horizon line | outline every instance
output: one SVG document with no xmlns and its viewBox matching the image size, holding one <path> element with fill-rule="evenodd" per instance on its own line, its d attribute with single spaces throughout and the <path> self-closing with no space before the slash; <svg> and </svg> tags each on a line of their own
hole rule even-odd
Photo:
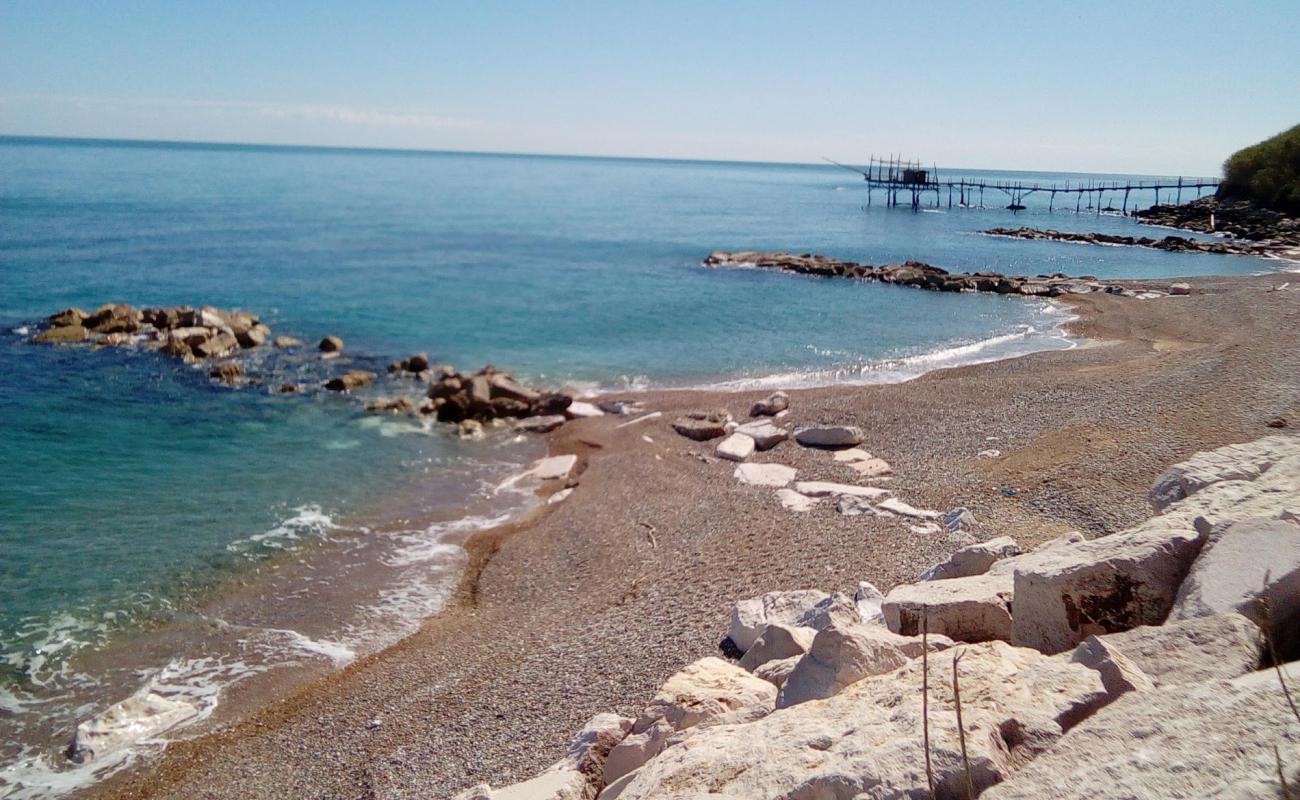
<svg viewBox="0 0 1300 800">
<path fill-rule="evenodd" d="M 573 159 L 620 161 L 669 162 L 808 167 L 849 169 L 854 166 L 820 162 L 747 160 L 671 157 L 639 155 L 606 155 L 590 154 L 390 147 L 358 145 L 327 145 L 198 140 L 75 136 L 6 133 L 0 132 L 0 142 L 58 143 L 85 146 L 165 147 L 203 149 L 309 151 L 341 153 L 363 153 L 387 155 L 455 155 L 483 157 Z M 965 167 L 945 167 L 955 171 L 979 171 L 1009 173 L 1044 173 L 1154 177 L 1179 177 L 1167 174 L 1127 172 L 1084 172 L 1076 170 L 1051 170 L 1011 168 Z M 1206 176 L 1184 175 L 1181 177 L 1212 177 Z"/>
</svg>

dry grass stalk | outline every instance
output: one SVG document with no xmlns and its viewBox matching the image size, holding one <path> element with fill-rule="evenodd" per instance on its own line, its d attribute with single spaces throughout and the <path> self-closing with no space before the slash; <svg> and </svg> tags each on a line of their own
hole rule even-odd
<svg viewBox="0 0 1300 800">
<path fill-rule="evenodd" d="M 933 771 L 932 767 L 928 723 L 928 612 L 926 607 L 922 605 L 921 612 L 922 616 L 923 664 L 923 742 L 925 757 L 925 763 L 928 786 L 932 800 L 935 796 Z"/>
<path fill-rule="evenodd" d="M 964 649 L 955 655 L 953 661 L 953 687 L 957 726 L 966 782 L 968 800 L 975 800 L 975 794 L 971 770 L 967 752 L 966 741 L 962 719 L 958 671 L 959 662 L 965 653 Z"/>
<path fill-rule="evenodd" d="M 1284 771 L 1280 755 L 1280 751 L 1276 744 L 1273 746 L 1275 757 L 1276 767 L 1281 789 L 1283 800 L 1291 800 L 1291 795 L 1287 781 L 1285 777 Z"/>
</svg>

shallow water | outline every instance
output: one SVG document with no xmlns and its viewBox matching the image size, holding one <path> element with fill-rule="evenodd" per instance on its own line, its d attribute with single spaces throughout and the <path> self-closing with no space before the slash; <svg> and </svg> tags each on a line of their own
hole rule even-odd
<svg viewBox="0 0 1300 800">
<path fill-rule="evenodd" d="M 174 664 L 197 662 L 186 674 L 210 680 L 198 633 L 214 616 L 212 594 L 229 577 L 288 549 L 317 546 L 376 583 L 366 601 L 412 618 L 436 609 L 469 522 L 492 520 L 521 502 L 492 488 L 537 449 L 527 442 L 467 443 L 399 419 L 366 417 L 344 399 L 215 388 L 201 372 L 142 352 L 36 347 L 15 331 L 67 305 L 203 303 L 258 311 L 276 331 L 309 339 L 340 334 L 354 363 L 370 368 L 415 351 L 471 370 L 489 361 L 536 382 L 585 388 L 718 385 L 738 388 L 899 379 L 937 367 L 1061 346 L 1059 309 L 1023 298 L 943 294 L 750 270 L 704 269 L 699 261 L 713 249 L 776 249 L 822 253 L 878 264 L 915 258 L 952 269 L 1131 277 L 1257 272 L 1274 266 L 1256 259 L 990 238 L 977 231 L 1010 224 L 1135 234 L 1145 231 L 1127 218 L 1046 211 L 1045 196 L 1015 216 L 999 209 L 890 210 L 866 205 L 860 178 L 834 167 L 240 147 L 154 146 L 0 139 L 0 499 L 0 726 L 8 729 L 0 760 L 61 769 L 47 742 L 65 742 L 74 720 Z M 258 626 L 268 648 L 336 661 L 365 638 L 343 600 L 335 610 L 290 626 L 288 612 L 262 614 L 245 603 L 221 606 L 221 621 Z M 154 671 L 141 677 L 136 663 L 108 681 L 93 656 L 130 636 L 163 630 L 188 632 L 155 638 Z M 313 589 L 304 566 L 292 591 L 310 608 Z M 1024 180 L 1078 180 L 1096 176 L 1020 175 Z M 247 657 L 228 641 L 211 651 Z M 17 779 L 0 771 L 0 790 Z"/>
</svg>

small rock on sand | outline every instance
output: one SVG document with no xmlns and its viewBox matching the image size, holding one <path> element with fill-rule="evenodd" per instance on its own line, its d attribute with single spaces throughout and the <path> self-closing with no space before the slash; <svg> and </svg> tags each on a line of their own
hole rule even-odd
<svg viewBox="0 0 1300 800">
<path fill-rule="evenodd" d="M 735 477 L 742 483 L 759 486 L 764 486 L 776 488 L 784 487 L 794 480 L 797 473 L 795 468 L 777 464 L 762 464 L 746 463 L 736 466 L 734 473 Z"/>
<path fill-rule="evenodd" d="M 891 494 L 889 490 L 873 487 L 818 481 L 801 481 L 794 486 L 795 490 L 810 497 L 851 496 L 865 498 L 874 500 L 886 497 Z"/>
<path fill-rule="evenodd" d="M 795 439 L 799 444 L 809 447 L 852 447 L 861 443 L 864 437 L 863 430 L 855 426 L 838 426 L 813 426 L 800 428 L 795 431 Z"/>
<path fill-rule="evenodd" d="M 784 392 L 778 391 L 773 393 L 766 398 L 753 404 L 750 411 L 750 416 L 754 417 L 761 416 L 773 416 L 789 408 L 789 396 Z"/>
<path fill-rule="evenodd" d="M 553 456 L 539 460 L 531 467 L 528 474 L 542 480 L 553 480 L 567 478 L 577 462 L 577 456 L 572 454 Z"/>
<path fill-rule="evenodd" d="M 776 492 L 776 496 L 783 507 L 794 512 L 804 512 L 808 511 L 821 500 L 817 498 L 813 498 L 788 488 L 781 488 Z"/>
<path fill-rule="evenodd" d="M 720 442 L 715 449 L 715 454 L 721 458 L 739 462 L 744 461 L 755 452 L 755 440 L 743 433 L 732 433 Z"/>
</svg>

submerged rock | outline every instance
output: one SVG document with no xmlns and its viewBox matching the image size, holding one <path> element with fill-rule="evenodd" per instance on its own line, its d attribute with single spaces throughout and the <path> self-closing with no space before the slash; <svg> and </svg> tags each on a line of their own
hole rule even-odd
<svg viewBox="0 0 1300 800">
<path fill-rule="evenodd" d="M 350 370 L 342 375 L 331 379 L 325 384 L 325 388 L 334 391 L 349 391 L 370 385 L 376 377 L 374 373 L 362 370 Z"/>
<path fill-rule="evenodd" d="M 118 703 L 78 725 L 68 753 L 75 762 L 84 763 L 97 759 L 140 740 L 153 737 L 197 715 L 198 709 L 188 702 L 167 698 L 153 692 L 142 692 Z"/>
<path fill-rule="evenodd" d="M 344 341 L 339 337 L 330 335 L 323 338 L 318 345 L 318 350 L 327 353 L 332 353 L 341 352 L 344 348 Z"/>
</svg>

